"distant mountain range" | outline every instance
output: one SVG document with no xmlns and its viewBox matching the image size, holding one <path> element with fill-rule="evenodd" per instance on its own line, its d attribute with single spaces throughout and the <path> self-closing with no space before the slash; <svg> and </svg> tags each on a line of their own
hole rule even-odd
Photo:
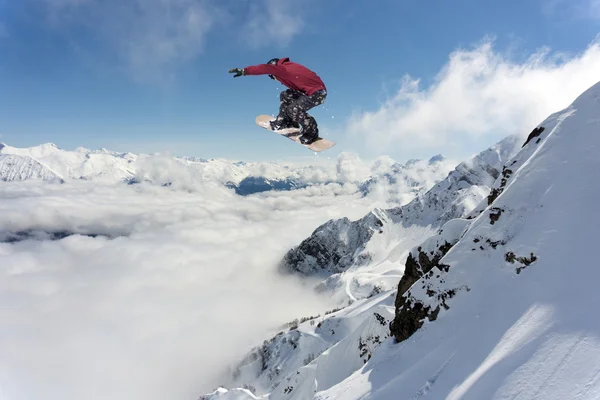
<svg viewBox="0 0 600 400">
<path fill-rule="evenodd" d="M 122 183 L 134 184 L 144 182 L 169 185 L 176 181 L 184 171 L 202 181 L 208 181 L 222 184 L 243 196 L 269 191 L 284 191 L 300 189 L 313 185 L 342 184 L 355 184 L 360 192 L 366 196 L 374 190 L 383 188 L 400 202 L 406 200 L 407 193 L 412 196 L 424 191 L 443 178 L 455 165 L 439 154 L 427 161 L 411 160 L 404 164 L 388 159 L 375 161 L 366 171 L 364 163 L 360 164 L 361 173 L 352 173 L 353 163 L 343 158 L 338 163 L 327 166 L 299 166 L 281 165 L 276 163 L 233 161 L 222 159 L 207 159 L 192 157 L 179 157 L 115 152 L 106 149 L 94 150 L 79 148 L 72 151 L 58 148 L 55 144 L 48 143 L 28 148 L 17 148 L 0 143 L 0 180 L 6 182 L 39 180 L 63 183 L 72 180 L 92 180 L 104 183 Z"/>
</svg>

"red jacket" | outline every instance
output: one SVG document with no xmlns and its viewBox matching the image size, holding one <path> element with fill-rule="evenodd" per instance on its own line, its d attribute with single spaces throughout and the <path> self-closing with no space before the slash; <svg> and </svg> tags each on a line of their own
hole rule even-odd
<svg viewBox="0 0 600 400">
<path fill-rule="evenodd" d="M 291 89 L 303 92 L 309 96 L 322 89 L 326 89 L 325 85 L 318 75 L 304 66 L 300 64 L 292 62 L 287 58 L 281 58 L 276 65 L 264 64 L 257 65 L 244 68 L 245 75 L 260 75 L 269 74 L 275 76 L 282 84 Z"/>
</svg>

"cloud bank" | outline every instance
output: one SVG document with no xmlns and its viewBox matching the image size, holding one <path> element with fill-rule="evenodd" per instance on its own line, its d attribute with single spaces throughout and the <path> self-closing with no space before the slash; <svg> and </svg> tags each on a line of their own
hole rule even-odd
<svg viewBox="0 0 600 400">
<path fill-rule="evenodd" d="M 191 399 L 215 389 L 223 380 L 222 374 L 252 347 L 282 330 L 281 325 L 294 319 L 323 312 L 338 306 L 328 297 L 320 297 L 311 291 L 315 283 L 278 275 L 276 265 L 288 250 L 310 235 L 316 227 L 333 218 L 359 219 L 375 207 L 397 206 L 388 202 L 403 192 L 408 202 L 412 188 L 403 179 L 394 184 L 383 182 L 366 197 L 359 190 L 359 181 L 373 174 L 385 175 L 401 167 L 387 156 L 368 163 L 351 154 L 342 154 L 337 161 L 323 166 L 231 163 L 221 160 L 197 162 L 160 155 L 140 157 L 131 166 L 139 183 L 134 185 L 95 178 L 79 179 L 76 174 L 61 185 L 42 181 L 4 182 L 0 197 L 0 398 L 14 400 L 38 398 L 68 400 Z M 327 183 L 289 192 L 267 192 L 242 198 L 223 183 L 246 172 L 278 176 L 295 171 L 304 179 Z M 9 149 L 14 153 L 36 155 L 53 165 L 67 164 L 77 171 L 78 152 L 65 151 L 49 145 L 26 149 Z M 433 168 L 424 160 L 404 173 L 430 187 L 453 167 L 442 161 Z M 110 153 L 106 149 L 102 163 L 92 163 L 103 171 L 111 168 Z"/>
<path fill-rule="evenodd" d="M 522 62 L 511 60 L 510 56 L 494 50 L 493 41 L 485 40 L 474 48 L 456 50 L 428 88 L 423 88 L 419 79 L 405 76 L 395 94 L 384 102 L 378 110 L 357 113 L 350 118 L 349 129 L 353 135 L 370 138 L 366 145 L 377 151 L 393 149 L 401 150 L 407 154 L 429 152 L 444 148 L 444 154 L 460 157 L 467 156 L 462 152 L 470 141 L 490 136 L 489 142 L 514 134 L 526 135 L 535 126 L 550 114 L 567 106 L 578 95 L 600 79 L 600 43 L 597 39 L 581 54 L 562 54 L 543 48 Z"/>
<path fill-rule="evenodd" d="M 79 181 L 58 185 L 35 182 L 5 183 L 0 198 L 0 227 L 13 232 L 39 231 L 80 234 L 53 241 L 26 240 L 14 243 L 0 243 L 0 386 L 3 398 L 14 400 L 37 398 L 68 400 L 195 398 L 221 384 L 220 372 L 269 335 L 277 333 L 285 321 L 334 308 L 328 299 L 319 298 L 297 280 L 277 276 L 275 266 L 287 250 L 309 235 L 315 227 L 333 217 L 361 218 L 372 205 L 342 186 L 239 198 L 228 189 L 190 178 L 177 164 L 159 164 L 173 171 L 173 180 L 182 184 L 168 187 L 148 184 L 129 185 Z"/>
</svg>

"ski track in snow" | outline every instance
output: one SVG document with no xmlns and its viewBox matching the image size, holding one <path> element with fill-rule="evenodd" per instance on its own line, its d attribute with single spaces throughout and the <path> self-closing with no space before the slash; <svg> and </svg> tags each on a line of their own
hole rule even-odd
<svg viewBox="0 0 600 400">
<path fill-rule="evenodd" d="M 456 353 L 456 351 L 447 359 L 431 378 L 429 378 L 423 386 L 414 396 L 409 399 L 412 400 L 417 400 L 422 398 L 426 396 L 430 391 L 432 387 L 443 372 L 446 368 Z"/>
</svg>

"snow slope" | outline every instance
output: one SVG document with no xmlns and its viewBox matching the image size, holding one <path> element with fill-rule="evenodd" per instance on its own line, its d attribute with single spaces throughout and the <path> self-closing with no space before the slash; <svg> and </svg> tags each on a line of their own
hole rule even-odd
<svg viewBox="0 0 600 400">
<path fill-rule="evenodd" d="M 41 145 L 28 148 L 18 148 L 5 145 L 0 146 L 0 155 L 8 155 L 24 160 L 23 165 L 30 164 L 30 169 L 21 167 L 22 173 L 18 174 L 19 180 L 26 180 L 36 177 L 36 165 L 43 165 L 64 179 L 93 179 L 111 182 L 115 182 L 132 177 L 134 173 L 131 166 L 136 160 L 138 156 L 130 153 L 116 153 L 104 149 L 92 151 L 84 148 L 79 148 L 75 151 L 64 150 L 51 143 Z M 10 172 L 7 171 L 7 175 L 15 176 L 14 171 Z"/>
<path fill-rule="evenodd" d="M 58 173 L 35 159 L 28 156 L 9 154 L 0 154 L 0 180 L 5 182 L 31 180 L 39 180 L 59 182 L 63 182 L 64 180 Z"/>
<path fill-rule="evenodd" d="M 472 158 L 460 164 L 443 179 L 425 193 L 417 195 L 411 202 L 403 206 L 385 210 L 377 208 L 359 220 L 351 221 L 347 218 L 331 220 L 319 227 L 306 239 L 286 253 L 280 265 L 281 271 L 320 276 L 324 279 L 318 290 L 331 290 L 343 302 L 369 296 L 382 290 L 388 290 L 395 286 L 403 273 L 402 266 L 411 248 L 424 240 L 450 219 L 468 215 L 490 192 L 492 184 L 500 175 L 503 163 L 518 151 L 517 137 L 510 136 Z"/>
<path fill-rule="evenodd" d="M 371 357 L 373 349 L 380 345 L 389 335 L 388 325 L 393 316 L 393 298 L 388 294 L 376 296 L 368 300 L 357 302 L 347 308 L 329 311 L 324 314 L 290 322 L 283 330 L 252 351 L 233 369 L 231 381 L 226 383 L 228 387 L 238 388 L 230 390 L 218 388 L 214 393 L 199 397 L 202 400 L 227 399 L 286 398 L 300 399 L 311 398 L 315 388 L 327 389 L 350 375 Z"/>
<path fill-rule="evenodd" d="M 297 355 L 290 348 L 278 354 L 274 363 L 267 363 L 267 370 L 278 372 L 270 381 L 244 363 L 235 383 L 243 377 L 247 390 L 221 388 L 203 398 L 210 399 L 410 399 L 503 399 L 585 400 L 600 398 L 600 321 L 593 316 L 600 297 L 597 287 L 600 276 L 594 251 L 600 187 L 596 178 L 600 165 L 597 153 L 600 143 L 600 82 L 584 93 L 568 108 L 551 116 L 536 128 L 520 152 L 506 162 L 489 195 L 467 217 L 449 220 L 437 234 L 411 250 L 413 277 L 404 279 L 407 291 L 394 289 L 356 302 L 345 308 L 315 320 L 321 327 L 342 327 L 343 333 L 331 347 L 308 319 L 293 330 L 318 343 L 301 348 Z M 319 355 L 301 368 L 286 360 L 299 359 L 310 351 L 325 348 Z M 391 329 L 376 329 L 372 320 L 385 322 L 393 318 Z"/>
<path fill-rule="evenodd" d="M 321 399 L 353 399 L 365 396 L 375 399 L 447 398 L 452 399 L 597 399 L 600 394 L 600 324 L 591 314 L 600 297 L 596 287 L 600 275 L 593 249 L 595 242 L 593 233 L 599 217 L 596 209 L 600 196 L 600 188 L 595 178 L 600 166 L 597 150 L 600 143 L 600 83 L 586 92 L 567 109 L 551 116 L 538 127 L 543 129 L 506 167 L 512 171 L 507 179 L 498 181 L 495 189 L 503 189 L 475 219 L 460 240 L 440 261 L 444 267 L 418 280 L 403 297 L 392 329 L 399 339 L 409 339 L 399 345 L 390 339 L 370 363 L 337 386 L 315 397 Z M 434 319 L 413 332 L 401 329 L 401 323 L 414 317 L 418 313 Z"/>
</svg>

